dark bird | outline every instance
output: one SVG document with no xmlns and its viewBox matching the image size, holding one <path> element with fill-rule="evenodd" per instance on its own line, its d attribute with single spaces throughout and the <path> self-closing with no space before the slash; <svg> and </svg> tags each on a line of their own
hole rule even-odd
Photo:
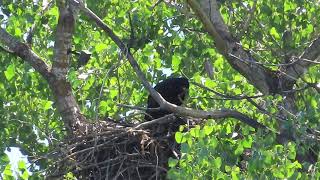
<svg viewBox="0 0 320 180">
<path fill-rule="evenodd" d="M 164 80 L 156 85 L 154 88 L 158 93 L 160 93 L 163 98 L 167 101 L 171 103 L 179 106 L 182 105 L 183 101 L 185 98 L 188 92 L 189 86 L 189 82 L 187 78 L 181 77 L 183 78 L 169 78 Z M 171 113 L 167 111 L 163 110 L 150 110 L 148 109 L 146 112 L 148 115 L 145 116 L 145 120 L 150 121 L 150 120 L 159 118 Z M 159 108 L 159 104 L 149 95 L 148 97 L 147 108 Z"/>
</svg>

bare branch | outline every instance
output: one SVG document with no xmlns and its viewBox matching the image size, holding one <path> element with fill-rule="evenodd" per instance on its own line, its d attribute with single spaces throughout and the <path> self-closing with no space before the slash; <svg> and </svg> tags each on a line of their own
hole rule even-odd
<svg viewBox="0 0 320 180">
<path fill-rule="evenodd" d="M 146 128 L 156 124 L 165 124 L 171 122 L 175 122 L 173 121 L 177 119 L 176 118 L 173 114 L 169 114 L 169 115 L 164 116 L 160 118 L 149 121 L 144 122 L 139 124 L 132 129 L 137 129 Z"/>
<path fill-rule="evenodd" d="M 147 108 L 135 106 L 123 104 L 117 104 L 118 107 L 121 107 L 126 108 L 139 110 L 144 111 L 148 110 L 153 111 L 158 111 L 161 109 L 159 108 Z"/>
<path fill-rule="evenodd" d="M 0 28 L 0 41 L 6 45 L 9 49 L 12 52 L 21 58 L 22 60 L 27 62 L 37 71 L 48 81 L 51 76 L 51 74 L 49 66 L 45 63 L 45 61 L 34 52 L 33 52 L 29 46 L 19 41 L 14 37 L 4 30 L 6 29 Z"/>
<path fill-rule="evenodd" d="M 201 84 L 194 82 L 190 82 L 193 84 L 204 89 L 213 93 L 218 96 L 225 98 L 226 98 L 225 100 L 229 99 L 234 100 L 248 99 L 257 98 L 265 96 L 266 95 L 257 95 L 253 96 L 239 95 L 241 96 L 233 95 L 229 95 L 220 93 L 216 91 Z"/>
<path fill-rule="evenodd" d="M 11 54 L 15 54 L 13 53 L 15 52 L 2 46 L 0 46 L 0 48 L 1 50 Z"/>
</svg>

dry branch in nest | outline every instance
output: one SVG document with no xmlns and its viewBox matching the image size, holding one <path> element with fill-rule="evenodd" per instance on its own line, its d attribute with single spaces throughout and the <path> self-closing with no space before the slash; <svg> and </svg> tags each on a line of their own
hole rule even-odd
<svg viewBox="0 0 320 180">
<path fill-rule="evenodd" d="M 151 126 L 138 126 L 126 125 L 111 121 L 104 121 L 91 127 L 92 130 L 85 135 L 71 139 L 63 145 L 59 152 L 59 158 L 54 168 L 49 171 L 50 177 L 60 177 L 71 171 L 78 179 L 164 179 L 166 175 L 168 161 L 169 157 L 176 157 L 179 153 L 179 146 L 174 139 L 174 133 L 168 131 L 156 132 L 157 125 L 153 125 L 151 129 L 146 129 Z M 164 126 L 163 123 L 157 126 Z"/>
</svg>

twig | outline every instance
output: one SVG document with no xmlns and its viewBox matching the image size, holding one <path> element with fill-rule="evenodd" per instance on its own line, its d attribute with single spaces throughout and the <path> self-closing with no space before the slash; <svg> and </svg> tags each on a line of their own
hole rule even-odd
<svg viewBox="0 0 320 180">
<path fill-rule="evenodd" d="M 173 122 L 176 118 L 173 114 L 169 114 L 169 115 L 164 116 L 160 118 L 145 122 L 144 122 L 140 124 L 139 124 L 132 129 L 139 129 L 148 127 L 155 124 L 163 124 L 168 123 L 172 121 Z"/>
<path fill-rule="evenodd" d="M 249 14 L 249 15 L 245 22 L 243 26 L 243 30 L 241 35 L 239 36 L 242 37 L 248 29 L 250 23 L 254 14 L 255 10 L 256 10 L 257 0 L 254 0 L 254 4 L 253 5 L 251 9 L 250 7 Z"/>
<path fill-rule="evenodd" d="M 122 104 L 117 104 L 117 106 L 125 108 L 133 109 L 145 111 L 149 110 L 152 111 L 158 111 L 161 109 L 159 108 L 147 108 L 130 105 Z"/>
<path fill-rule="evenodd" d="M 257 95 L 253 96 L 239 95 L 241 96 L 233 95 L 229 95 L 220 93 L 214 90 L 199 83 L 193 82 L 191 82 L 191 83 L 208 91 L 212 92 L 217 95 L 222 97 L 226 98 L 225 100 L 231 99 L 232 100 L 239 100 L 244 99 L 255 98 L 259 98 L 264 96 L 266 95 Z"/>
<path fill-rule="evenodd" d="M 277 64 L 271 63 L 264 63 L 256 61 L 249 60 L 238 57 L 237 56 L 230 53 L 228 54 L 231 58 L 232 57 L 242 62 L 251 63 L 260 65 L 273 66 L 281 67 L 282 66 L 288 66 L 292 65 L 298 61 L 299 61 L 298 59 L 294 61 L 287 63 L 281 63 Z"/>
</svg>

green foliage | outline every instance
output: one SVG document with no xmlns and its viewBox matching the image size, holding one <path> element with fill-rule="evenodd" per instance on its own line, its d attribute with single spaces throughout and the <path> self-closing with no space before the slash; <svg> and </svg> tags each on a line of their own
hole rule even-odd
<svg viewBox="0 0 320 180">
<path fill-rule="evenodd" d="M 224 126 L 213 123 L 209 122 L 201 128 L 197 127 L 191 129 L 187 132 L 176 132 L 176 141 L 183 139 L 181 146 L 182 157 L 179 161 L 175 159 L 170 159 L 169 164 L 171 168 L 168 175 L 170 179 L 253 179 L 272 179 L 276 178 L 285 179 L 300 179 L 308 175 L 300 171 L 302 166 L 299 162 L 295 160 L 297 148 L 295 144 L 290 142 L 284 146 L 278 145 L 275 141 L 274 135 L 261 136 L 260 133 L 256 134 L 251 133 L 242 138 L 237 137 L 233 137 L 233 133 L 227 134 L 223 131 Z M 242 130 L 242 134 L 246 134 L 246 130 Z M 245 150 L 250 153 L 245 154 Z M 316 171 L 320 170 L 316 167 Z"/>
<path fill-rule="evenodd" d="M 196 19 L 185 4 L 176 4 L 172 1 L 162 1 L 158 4 L 154 1 L 124 1 L 116 0 L 106 1 L 86 0 L 88 7 L 100 17 L 129 47 L 150 82 L 154 84 L 170 75 L 178 76 L 185 75 L 195 82 L 204 83 L 207 87 L 222 93 L 234 95 L 255 95 L 259 93 L 245 78 L 231 67 L 223 56 L 216 52 L 213 46 L 214 40 L 203 31 L 201 23 Z M 308 132 L 308 128 L 320 130 L 320 94 L 311 88 L 296 93 L 298 110 L 298 116 L 288 121 L 288 128 L 296 129 L 297 142 L 280 145 L 275 141 L 275 134 L 259 132 L 232 119 L 225 119 L 218 123 L 211 120 L 202 126 L 197 126 L 189 130 L 185 127 L 175 134 L 175 140 L 181 144 L 182 156 L 180 160 L 174 159 L 169 160 L 169 179 L 289 179 L 320 178 L 320 163 L 312 165 L 307 163 L 301 164 L 295 160 L 298 154 L 306 152 L 309 148 L 320 147 L 314 140 L 300 138 Z M 63 140 L 65 133 L 61 117 L 57 112 L 52 94 L 47 83 L 35 70 L 15 56 L 1 50 L 0 55 L 0 139 L 0 172 L 3 179 L 13 179 L 17 177 L 21 179 L 41 178 L 41 172 L 53 163 L 46 159 L 35 159 L 31 157 L 42 157 Z M 71 67 L 68 77 L 83 114 L 93 121 L 97 118 L 110 117 L 117 120 L 122 118 L 127 121 L 139 121 L 143 119 L 141 113 L 118 107 L 117 104 L 126 104 L 145 107 L 148 95 L 129 64 L 112 40 L 88 18 L 79 16 L 73 38 L 73 50 L 87 50 L 93 53 L 87 66 L 76 69 L 76 56 L 72 57 Z M 316 0 L 258 1 L 249 0 L 243 1 L 220 1 L 220 11 L 231 32 L 251 54 L 261 62 L 275 70 L 278 66 L 269 66 L 281 62 L 288 46 L 293 50 L 292 54 L 298 57 L 319 33 L 319 4 Z M 0 23 L 9 33 L 24 42 L 31 26 L 35 24 L 32 46 L 33 51 L 44 59 L 49 65 L 52 61 L 54 41 L 59 12 L 55 3 L 41 14 L 44 1 L 3 1 L 0 5 Z M 213 93 L 192 85 L 189 92 L 190 96 L 187 107 L 206 110 L 228 108 L 235 109 L 259 121 L 276 131 L 277 127 L 274 116 L 279 112 L 278 103 L 282 100 L 281 96 L 271 95 L 253 100 L 271 113 L 271 117 L 263 114 L 247 100 L 222 100 Z M 17 169 L 13 169 L 5 152 L 8 147 L 19 147 L 24 155 L 29 156 L 30 167 L 20 160 Z M 319 83 L 320 72 L 318 67 L 312 67 L 302 79 L 307 82 Z M 205 59 L 212 63 L 215 78 L 210 79 L 203 70 Z M 244 22 L 248 19 L 249 9 L 253 6 L 256 1 L 256 9 L 247 28 Z M 283 42 L 283 34 L 288 31 L 292 32 L 292 37 Z M 73 174 L 66 174 L 65 179 L 74 179 Z M 305 84 L 302 80 L 297 82 L 297 88 Z M 245 158 L 244 154 L 250 150 L 250 155 Z"/>
</svg>

